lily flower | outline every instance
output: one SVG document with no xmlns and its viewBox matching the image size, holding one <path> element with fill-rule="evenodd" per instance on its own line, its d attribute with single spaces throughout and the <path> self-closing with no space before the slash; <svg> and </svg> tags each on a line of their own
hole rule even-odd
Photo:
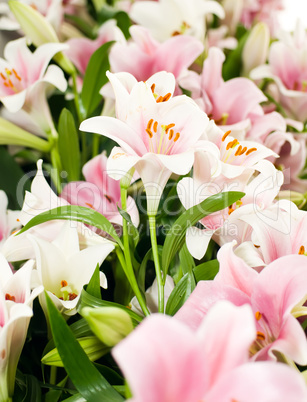
<svg viewBox="0 0 307 402">
<path fill-rule="evenodd" d="M 307 117 L 306 107 L 307 103 L 307 96 L 306 92 L 307 86 L 307 80 L 306 55 L 307 51 L 306 40 L 306 33 L 302 23 L 298 21 L 296 28 L 293 34 L 283 32 L 281 39 L 272 43 L 269 51 L 268 64 L 259 66 L 251 72 L 250 77 L 256 80 L 264 78 L 272 78 L 275 82 L 273 95 L 276 101 L 280 103 L 289 117 L 304 122 L 306 121 Z"/>
<path fill-rule="evenodd" d="M 252 309 L 257 330 L 257 337 L 250 350 L 252 360 L 277 360 L 275 352 L 281 353 L 301 365 L 307 365 L 307 344 L 305 334 L 300 324 L 296 318 L 296 311 L 300 311 L 307 298 L 307 292 L 306 263 L 305 256 L 299 255 L 285 256 L 274 261 L 259 273 L 247 265 L 242 259 L 235 255 L 233 248 L 235 242 L 225 244 L 219 251 L 218 256 L 220 267 L 219 272 L 213 281 L 200 281 L 185 305 L 176 313 L 176 318 L 181 320 L 194 329 L 199 327 L 203 318 L 214 304 L 220 300 L 228 300 L 237 305 L 248 303 Z"/>
<path fill-rule="evenodd" d="M 14 392 L 15 377 L 18 361 L 26 338 L 28 326 L 31 318 L 33 314 L 32 307 L 33 300 L 43 291 L 43 287 L 36 287 L 31 293 L 31 278 L 33 266 L 33 261 L 29 261 L 14 274 L 2 254 L 0 254 L 0 355 L 0 399 L 4 401 L 9 401 Z"/>
<path fill-rule="evenodd" d="M 170 400 L 180 402 L 196 402 L 200 401 L 217 402 L 240 401 L 247 400 L 251 402 L 261 401 L 266 402 L 277 400 L 283 402 L 294 400 L 298 402 L 303 402 L 307 394 L 306 388 L 303 378 L 294 370 L 283 364 L 267 362 L 248 363 L 248 350 L 256 335 L 256 331 L 253 316 L 249 305 L 237 307 L 226 301 L 217 304 L 211 309 L 196 331 L 191 330 L 186 324 L 168 316 L 156 315 L 145 318 L 141 324 L 123 340 L 113 348 L 112 353 L 129 384 L 132 393 L 131 402 L 166 402 Z"/>
<path fill-rule="evenodd" d="M 12 211 L 7 209 L 8 203 L 8 199 L 4 191 L 0 189 L 0 250 L 3 245 L 6 239 L 10 236 L 11 232 L 19 226 L 20 226 L 16 220 L 19 215 L 19 211 Z"/>
<path fill-rule="evenodd" d="M 51 209 L 64 206 L 69 205 L 65 199 L 57 196 L 46 181 L 42 168 L 42 160 L 37 161 L 37 172 L 31 184 L 31 192 L 26 191 L 23 205 L 17 219 L 17 225 L 25 225 L 35 216 Z M 7 238 L 2 247 L 1 251 L 9 261 L 16 261 L 28 259 L 35 257 L 34 251 L 32 245 L 27 236 L 28 232 L 48 242 L 53 241 L 59 234 L 65 222 L 61 220 L 53 220 L 36 226 L 28 230 L 29 231 L 16 236 L 15 233 Z M 103 248 L 108 240 L 100 236 L 84 225 L 77 222 L 71 222 L 71 226 L 77 227 L 80 245 L 82 249 L 92 245 L 96 245 L 101 244 Z"/>
<path fill-rule="evenodd" d="M 20 38 L 7 44 L 4 50 L 4 55 L 5 59 L 0 58 L 0 100 L 8 111 L 6 116 L 10 121 L 10 114 L 14 121 L 14 113 L 22 111 L 27 114 L 29 122 L 33 121 L 36 127 L 39 126 L 41 131 L 40 135 L 46 136 L 48 133 L 52 132 L 54 127 L 46 97 L 46 91 L 47 87 L 53 86 L 64 92 L 67 85 L 62 69 L 55 65 L 48 65 L 52 57 L 60 51 L 66 48 L 65 44 L 53 43 L 45 44 L 39 47 L 32 53 L 27 46 L 25 38 Z"/>
<path fill-rule="evenodd" d="M 43 286 L 59 311 L 67 316 L 76 314 L 76 307 L 80 297 L 83 286 L 88 283 L 92 276 L 97 265 L 101 265 L 103 261 L 114 248 L 113 242 L 106 242 L 102 248 L 101 245 L 91 246 L 84 249 L 80 250 L 78 235 L 76 228 L 71 227 L 68 221 L 62 228 L 60 233 L 51 243 L 28 233 L 28 237 L 32 243 L 34 249 L 36 261 L 36 276 L 33 281 Z M 100 283 L 102 287 L 107 288 L 107 281 L 104 273 L 100 272 Z M 47 318 L 47 312 L 45 296 L 41 295 L 39 299 Z"/>
<path fill-rule="evenodd" d="M 194 36 L 203 41 L 205 37 L 205 16 L 208 14 L 215 14 L 220 18 L 224 18 L 224 11 L 222 7 L 218 2 L 209 0 L 160 0 L 156 2 L 150 1 L 135 2 L 132 6 L 129 14 L 132 20 L 142 26 L 146 26 L 151 32 L 154 38 L 161 42 L 173 36 L 183 34 Z"/>
<path fill-rule="evenodd" d="M 194 153 L 200 148 L 208 149 L 210 153 L 213 145 L 206 141 L 200 141 L 200 137 L 206 129 L 209 119 L 190 98 L 183 95 L 172 97 L 175 86 L 175 78 L 172 74 L 164 72 L 157 73 L 145 82 L 137 82 L 129 92 L 125 86 L 125 82 L 136 80 L 129 74 L 113 74 L 108 72 L 107 74 L 115 93 L 117 118 L 105 116 L 90 118 L 81 123 L 80 130 L 100 134 L 112 139 L 118 143 L 121 147 L 114 147 L 108 160 L 107 170 L 109 175 L 117 180 L 125 176 L 128 171 L 134 167 L 141 177 L 147 196 L 147 211 L 149 216 L 155 216 L 163 189 L 172 173 L 183 175 L 189 172 L 194 162 Z M 126 79 L 124 83 L 120 82 L 122 78 Z"/>
</svg>

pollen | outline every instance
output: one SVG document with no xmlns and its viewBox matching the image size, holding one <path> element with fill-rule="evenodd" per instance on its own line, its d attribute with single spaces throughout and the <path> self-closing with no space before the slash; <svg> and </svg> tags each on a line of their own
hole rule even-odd
<svg viewBox="0 0 307 402">
<path fill-rule="evenodd" d="M 156 99 L 156 103 L 159 103 L 168 101 L 171 97 L 171 93 L 168 93 L 164 96 L 160 96 Z"/>
<path fill-rule="evenodd" d="M 112 201 L 111 197 L 109 195 L 105 194 L 104 193 L 104 197 L 108 200 L 107 201 L 111 203 Z"/>
<path fill-rule="evenodd" d="M 154 95 L 155 89 L 155 84 L 154 82 L 151 86 L 151 90 Z"/>
<path fill-rule="evenodd" d="M 61 286 L 62 288 L 67 286 L 68 284 L 66 280 L 62 280 L 61 282 Z"/>
<path fill-rule="evenodd" d="M 300 255 L 304 255 L 305 253 L 305 247 L 302 245 L 301 244 L 298 254 Z"/>
<path fill-rule="evenodd" d="M 93 209 L 94 208 L 92 204 L 87 202 L 84 203 L 89 207 Z"/>
</svg>

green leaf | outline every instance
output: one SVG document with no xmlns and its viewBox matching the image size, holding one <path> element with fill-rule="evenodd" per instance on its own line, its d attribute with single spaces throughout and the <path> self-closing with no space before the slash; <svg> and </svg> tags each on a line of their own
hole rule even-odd
<svg viewBox="0 0 307 402">
<path fill-rule="evenodd" d="M 26 382 L 26 387 L 27 391 L 25 397 L 23 401 L 26 402 L 41 402 L 42 398 L 41 392 L 41 388 L 40 386 L 37 378 L 31 375 L 25 375 L 24 378 Z"/>
<path fill-rule="evenodd" d="M 132 221 L 131 216 L 124 210 L 117 206 L 117 208 L 121 216 L 127 221 L 128 225 L 128 231 L 129 237 L 132 241 L 133 240 L 134 247 L 136 247 L 138 243 L 139 239 L 139 233 L 137 229 L 134 225 Z"/>
<path fill-rule="evenodd" d="M 50 323 L 50 324 L 55 343 L 67 373 L 78 391 L 88 402 L 99 402 L 103 400 L 111 402 L 122 401 L 123 399 L 112 387 L 105 379 L 90 361 L 76 339 L 66 323 L 65 320 L 54 305 L 46 292 L 45 293 Z"/>
<path fill-rule="evenodd" d="M 23 171 L 13 158 L 4 147 L 0 147 L 0 170 L 2 173 L 0 176 L 0 189 L 4 190 L 9 200 L 9 209 L 21 209 L 25 190 L 30 190 L 30 182 L 29 177 L 25 175 Z"/>
<path fill-rule="evenodd" d="M 78 310 L 80 311 L 85 307 L 115 307 L 123 309 L 125 312 L 129 314 L 132 319 L 134 326 L 141 322 L 143 318 L 128 308 L 120 304 L 108 301 L 103 300 L 96 298 L 88 293 L 83 289 L 81 293 L 81 298 Z"/>
<path fill-rule="evenodd" d="M 184 274 L 192 272 L 194 267 L 195 267 L 195 263 L 193 258 L 187 248 L 186 244 L 184 244 L 179 253 L 180 264 L 182 271 L 183 275 Z"/>
<path fill-rule="evenodd" d="M 119 246 L 123 249 L 123 245 L 115 230 L 113 225 L 102 215 L 96 211 L 92 209 L 79 206 L 70 205 L 66 206 L 58 207 L 42 213 L 38 215 L 33 218 L 19 231 L 17 235 L 24 232 L 32 227 L 45 222 L 56 219 L 76 221 L 92 226 L 94 226 L 104 231 L 110 235 L 117 242 Z"/>
<path fill-rule="evenodd" d="M 80 151 L 78 133 L 75 126 L 75 122 L 73 117 L 71 113 L 68 109 L 64 108 L 60 115 L 58 127 L 59 138 L 58 140 L 59 152 L 63 169 L 67 172 L 68 176 L 68 181 L 78 181 L 80 177 L 81 162 L 80 159 Z"/>
<path fill-rule="evenodd" d="M 85 400 L 79 392 L 78 394 L 76 394 L 64 400 L 67 402 L 86 402 L 86 398 Z"/>
<path fill-rule="evenodd" d="M 215 260 L 208 261 L 195 267 L 193 271 L 195 276 L 196 282 L 198 282 L 202 280 L 213 280 L 218 272 L 219 270 L 219 263 L 217 259 L 213 259 Z"/>
<path fill-rule="evenodd" d="M 242 64 L 242 57 L 241 57 L 244 46 L 249 34 L 248 30 L 240 39 L 237 47 L 233 50 L 231 52 L 227 58 L 223 65 L 222 71 L 222 75 L 225 81 L 236 77 L 240 76 L 241 72 Z"/>
<path fill-rule="evenodd" d="M 188 271 L 181 279 L 175 287 L 172 292 L 167 302 L 166 309 L 166 314 L 173 316 L 175 314 L 188 298 L 194 289 L 196 285 L 193 273 Z"/>
<path fill-rule="evenodd" d="M 91 115 L 97 107 L 102 99 L 102 97 L 99 93 L 102 86 L 107 83 L 108 80 L 106 74 L 110 67 L 108 57 L 108 53 L 110 48 L 114 42 L 112 41 L 106 43 L 94 52 L 90 60 L 85 73 L 81 95 L 81 98 L 86 115 L 85 118 Z"/>
<path fill-rule="evenodd" d="M 97 264 L 96 268 L 87 286 L 86 291 L 91 295 L 99 299 L 101 299 L 100 282 L 99 268 L 99 264 Z"/>
<path fill-rule="evenodd" d="M 224 192 L 209 197 L 199 204 L 194 206 L 187 210 L 179 217 L 171 228 L 166 237 L 162 252 L 162 262 L 163 276 L 165 279 L 171 261 L 175 255 L 181 248 L 185 241 L 185 235 L 188 228 L 194 225 L 203 218 L 214 212 L 221 210 L 231 205 L 238 200 L 242 198 L 245 194 L 241 192 Z"/>
</svg>

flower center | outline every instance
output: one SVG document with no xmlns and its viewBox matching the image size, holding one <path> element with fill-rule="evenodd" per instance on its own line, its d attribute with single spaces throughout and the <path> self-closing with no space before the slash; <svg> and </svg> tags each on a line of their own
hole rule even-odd
<svg viewBox="0 0 307 402">
<path fill-rule="evenodd" d="M 22 79 L 19 75 L 14 68 L 12 69 L 5 68 L 4 72 L 0 72 L 0 76 L 2 81 L 2 85 L 8 89 L 16 93 L 20 91 L 22 86 L 21 83 Z"/>
<path fill-rule="evenodd" d="M 155 92 L 155 84 L 154 82 L 151 86 L 151 90 L 156 101 L 156 103 L 159 103 L 168 101 L 171 97 L 172 96 L 171 93 L 167 93 L 167 94 L 163 96 L 159 96 L 159 94 Z"/>
<path fill-rule="evenodd" d="M 243 148 L 239 141 L 235 138 L 235 139 L 229 141 L 227 144 L 223 155 L 221 155 L 221 160 L 225 163 L 232 163 L 236 158 L 241 156 L 245 154 L 245 156 L 241 161 L 240 159 L 240 164 L 244 164 L 243 163 L 248 155 L 249 155 L 253 152 L 257 151 L 257 147 L 247 148 L 245 145 Z M 225 133 L 222 138 L 222 143 L 220 147 L 221 152 L 222 151 L 222 147 L 224 143 L 231 131 L 230 130 L 226 132 Z"/>
<path fill-rule="evenodd" d="M 174 129 L 175 125 L 176 124 L 172 123 L 165 125 L 161 125 L 156 121 L 151 118 L 148 122 L 146 130 L 145 130 L 149 138 L 149 151 L 153 153 L 162 154 L 166 155 L 170 153 L 175 144 L 179 139 L 181 134 Z"/>
<path fill-rule="evenodd" d="M 172 33 L 172 36 L 175 36 L 183 34 L 190 28 L 192 27 L 186 22 L 184 20 L 181 24 L 180 28 Z"/>
<path fill-rule="evenodd" d="M 274 336 L 271 331 L 267 321 L 264 315 L 259 311 L 255 312 L 255 318 L 256 320 L 259 324 L 260 329 L 257 330 L 256 335 L 256 340 L 255 340 L 250 348 L 250 355 L 252 356 L 258 352 L 266 346 L 275 341 L 276 338 Z"/>
<path fill-rule="evenodd" d="M 58 299 L 65 301 L 69 301 L 73 300 L 78 296 L 77 293 L 74 292 L 71 286 L 69 286 L 66 280 L 61 280 L 60 285 L 61 286 L 60 291 L 62 294 L 62 296 Z"/>
</svg>

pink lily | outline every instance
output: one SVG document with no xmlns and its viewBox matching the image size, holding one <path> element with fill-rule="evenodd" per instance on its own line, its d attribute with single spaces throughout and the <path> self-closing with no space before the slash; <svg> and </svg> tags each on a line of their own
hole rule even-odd
<svg viewBox="0 0 307 402">
<path fill-rule="evenodd" d="M 282 364 L 264 362 L 248 363 L 248 349 L 256 334 L 252 313 L 249 306 L 236 307 L 227 302 L 221 302 L 212 308 L 199 327 L 196 332 L 189 329 L 184 323 L 178 322 L 175 318 L 159 315 L 153 315 L 147 318 L 127 337 L 113 348 L 112 353 L 128 382 L 132 392 L 131 402 L 166 402 L 170 400 L 180 402 L 216 401 L 227 402 L 231 400 L 247 400 L 251 402 L 277 400 L 284 402 L 289 398 L 302 402 L 306 396 L 306 390 L 304 382 L 298 373 Z"/>
<path fill-rule="evenodd" d="M 14 274 L 4 257 L 0 253 L 0 275 L 1 279 L 0 284 L 0 375 L 0 399 L 7 402 L 13 396 L 16 370 L 18 362 L 26 337 L 30 319 L 33 314 L 32 307 L 33 300 L 43 291 L 43 287 L 36 287 L 31 293 L 31 279 L 33 262 L 29 261 Z"/>
<path fill-rule="evenodd" d="M 292 37 L 290 33 L 283 33 L 283 39 L 272 43 L 269 53 L 269 64 L 260 66 L 255 69 L 251 72 L 251 78 L 256 80 L 264 78 L 272 78 L 275 82 L 274 91 L 273 95 L 277 90 L 277 100 L 282 106 L 288 115 L 290 117 L 303 122 L 307 119 L 306 107 L 307 103 L 306 84 L 307 86 L 307 71 L 305 59 L 307 50 L 306 43 L 306 32 L 302 25 L 298 23 Z"/>
<path fill-rule="evenodd" d="M 214 281 L 207 281 L 199 282 L 195 290 L 182 308 L 176 313 L 176 318 L 181 320 L 193 328 L 198 328 L 203 318 L 214 303 L 220 300 L 229 300 L 239 305 L 248 303 L 253 310 L 257 332 L 257 338 L 250 350 L 253 360 L 276 360 L 275 350 L 301 365 L 307 364 L 307 344 L 304 332 L 300 324 L 293 315 L 296 310 L 300 311 L 302 305 L 307 298 L 307 285 L 305 256 L 295 255 L 282 257 L 270 264 L 259 273 L 251 268 L 233 252 L 234 243 L 227 243 L 219 249 L 218 258 L 220 265 L 220 270 Z"/>
<path fill-rule="evenodd" d="M 66 81 L 63 73 L 61 69 L 54 65 L 47 67 L 51 59 L 56 53 L 65 49 L 67 45 L 56 43 L 51 43 L 42 45 L 33 53 L 28 49 L 25 37 L 17 40 L 9 42 L 6 46 L 4 52 L 5 59 L 0 58 L 0 67 L 1 73 L 0 84 L 0 100 L 10 112 L 16 112 L 22 108 L 30 108 L 29 100 L 31 93 L 40 82 L 45 82 L 51 84 L 62 91 L 66 90 Z"/>
<path fill-rule="evenodd" d="M 306 234 L 307 222 L 307 212 L 298 209 L 295 204 L 286 200 L 278 202 L 263 213 L 241 215 L 240 219 L 247 223 L 252 229 L 252 242 L 244 243 L 239 246 L 239 253 L 240 257 L 247 261 L 253 266 L 265 266 L 281 257 L 288 255 L 295 255 L 300 254 L 305 255 L 307 248 Z"/>
<path fill-rule="evenodd" d="M 97 156 L 85 164 L 82 171 L 86 181 L 74 182 L 68 183 L 64 188 L 61 194 L 61 197 L 73 205 L 78 205 L 95 209 L 106 217 L 110 222 L 122 225 L 122 217 L 118 211 L 117 205 L 120 206 L 120 187 L 119 182 L 111 178 L 107 174 L 107 158 L 105 154 L 102 154 Z M 131 217 L 133 223 L 137 227 L 139 223 L 139 216 L 137 207 L 132 197 L 128 197 L 127 202 L 127 211 Z"/>
<path fill-rule="evenodd" d="M 75 38 L 69 39 L 66 43 L 70 47 L 64 52 L 78 69 L 82 76 L 84 75 L 90 58 L 94 52 L 96 50 L 105 43 L 111 41 L 117 41 L 121 43 L 125 41 L 125 38 L 122 32 L 117 26 L 115 20 L 109 20 L 100 27 L 96 40 L 91 40 L 87 38 Z"/>
<path fill-rule="evenodd" d="M 209 119 L 190 98 L 183 96 L 172 97 L 175 86 L 175 78 L 171 73 L 161 72 L 156 74 L 145 82 L 137 82 L 129 92 L 126 88 L 127 77 L 130 77 L 130 81 L 134 79 L 132 75 L 107 73 L 115 93 L 117 119 L 105 116 L 92 118 L 84 121 L 80 126 L 81 130 L 101 134 L 115 140 L 121 147 L 114 147 L 109 158 L 107 167 L 109 175 L 117 180 L 124 176 L 131 169 L 135 167 L 141 178 L 147 194 L 147 209 L 149 215 L 155 216 L 163 189 L 172 172 L 181 175 L 189 172 L 194 162 L 194 154 L 197 149 L 207 146 L 211 149 L 211 144 L 200 140 L 201 135 L 206 129 Z M 126 79 L 123 84 L 121 77 Z"/>
<path fill-rule="evenodd" d="M 111 71 L 115 73 L 123 71 L 130 73 L 139 81 L 145 81 L 155 73 L 161 71 L 172 72 L 177 79 L 181 74 L 188 74 L 188 68 L 201 53 L 203 50 L 203 46 L 201 42 L 195 38 L 181 35 L 170 38 L 161 43 L 157 42 L 151 35 L 149 30 L 141 26 L 133 25 L 129 30 L 133 41 L 129 43 L 116 43 L 112 48 L 109 56 Z"/>
</svg>

